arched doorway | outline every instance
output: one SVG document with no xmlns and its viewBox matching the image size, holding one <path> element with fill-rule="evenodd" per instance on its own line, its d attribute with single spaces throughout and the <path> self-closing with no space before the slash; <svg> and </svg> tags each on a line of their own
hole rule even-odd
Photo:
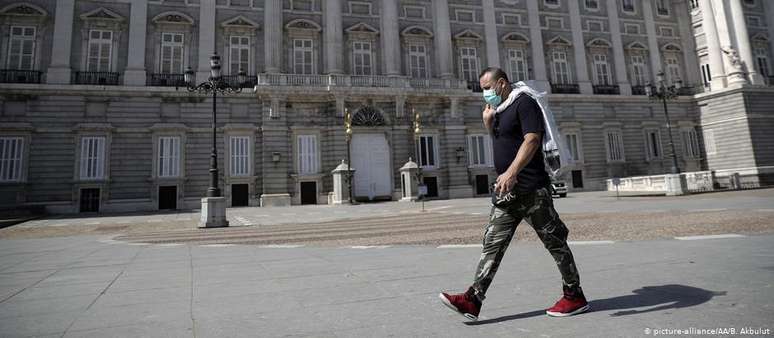
<svg viewBox="0 0 774 338">
<path fill-rule="evenodd" d="M 392 194 L 392 173 L 390 163 L 390 149 L 384 132 L 378 131 L 371 132 L 367 130 L 353 134 L 351 145 L 352 166 L 356 170 L 353 181 L 353 197 L 357 199 L 390 199 Z M 384 126 L 384 117 L 376 109 L 367 106 L 360 109 L 353 115 L 352 122 L 353 126 L 370 127 Z"/>
</svg>

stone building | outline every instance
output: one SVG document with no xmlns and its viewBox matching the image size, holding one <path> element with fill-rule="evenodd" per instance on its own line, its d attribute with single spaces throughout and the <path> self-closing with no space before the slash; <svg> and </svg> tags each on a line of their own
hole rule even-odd
<svg viewBox="0 0 774 338">
<path fill-rule="evenodd" d="M 656 72 L 664 70 L 666 85 L 682 84 L 681 95 L 668 103 L 671 128 L 680 167 L 686 171 L 742 172 L 763 181 L 774 164 L 771 127 L 774 90 L 769 87 L 774 23 L 773 4 L 760 0 L 267 0 L 0 0 L 0 207 L 44 206 L 51 212 L 117 211 L 197 208 L 208 186 L 212 97 L 186 91 L 182 73 L 191 66 L 199 83 L 208 79 L 213 51 L 223 57 L 224 80 L 235 84 L 239 69 L 249 74 L 242 93 L 217 97 L 220 184 L 230 205 L 262 206 L 328 202 L 332 187 L 331 171 L 348 156 L 343 120 L 345 108 L 353 114 L 351 161 L 355 170 L 354 195 L 361 200 L 398 199 L 402 196 L 398 169 L 411 158 L 419 163 L 430 197 L 454 198 L 484 195 L 494 177 L 490 141 L 481 121 L 482 97 L 476 92 L 478 72 L 486 66 L 503 66 L 513 81 L 530 80 L 550 94 L 549 102 L 577 164 L 566 178 L 571 190 L 604 189 L 606 178 L 665 173 L 672 163 L 663 105 L 645 96 L 645 84 L 656 82 Z M 421 116 L 422 133 L 413 135 L 414 111 Z"/>
</svg>

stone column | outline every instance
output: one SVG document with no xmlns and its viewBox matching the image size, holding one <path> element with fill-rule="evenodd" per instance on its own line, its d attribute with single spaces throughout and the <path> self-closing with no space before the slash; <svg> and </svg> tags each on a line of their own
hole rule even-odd
<svg viewBox="0 0 774 338">
<path fill-rule="evenodd" d="M 651 83 L 656 83 L 656 75 L 659 71 L 663 71 L 663 67 L 660 55 L 660 49 L 658 44 L 653 13 L 653 4 L 652 0 L 643 0 L 642 4 L 643 6 L 643 13 L 645 20 L 645 24 L 648 41 L 648 50 L 650 58 L 650 70 L 649 74 Z"/>
<path fill-rule="evenodd" d="M 400 62 L 401 61 L 398 16 L 398 0 L 382 0 L 381 27 L 381 45 L 384 67 L 384 74 L 395 76 L 401 75 Z"/>
<path fill-rule="evenodd" d="M 210 57 L 216 51 L 215 38 L 215 19 L 216 5 L 215 0 L 201 0 L 200 5 L 199 28 L 198 60 L 197 75 L 196 82 L 203 82 L 207 80 L 210 75 Z M 221 55 L 221 64 L 225 63 L 224 55 Z"/>
<path fill-rule="evenodd" d="M 283 29 L 282 0 L 266 0 L 264 8 L 264 35 L 265 71 L 268 73 L 280 73 L 282 68 L 281 64 L 282 46 L 283 35 L 282 34 Z"/>
<path fill-rule="evenodd" d="M 733 33 L 732 40 L 735 40 L 737 49 L 739 56 L 746 67 L 746 69 L 750 83 L 754 85 L 765 85 L 764 79 L 758 72 L 750 43 L 750 39 L 746 25 L 745 17 L 742 5 L 742 0 L 729 0 L 730 5 L 731 19 L 733 23 Z M 768 22 L 768 26 L 772 24 L 772 22 Z"/>
<path fill-rule="evenodd" d="M 500 67 L 499 42 L 496 25 L 496 21 L 494 5 L 494 0 L 483 0 L 483 16 L 485 24 L 485 32 L 486 48 L 488 67 Z"/>
<path fill-rule="evenodd" d="M 683 73 L 688 85 L 695 86 L 701 86 L 703 80 L 701 76 L 701 71 L 699 61 L 696 52 L 696 45 L 694 35 L 692 29 L 692 18 L 687 2 L 673 2 L 679 26 L 679 35 L 681 39 L 685 71 Z"/>
<path fill-rule="evenodd" d="M 535 84 L 538 89 L 550 92 L 550 86 L 548 81 L 545 60 L 543 39 L 539 19 L 538 0 L 527 0 L 527 6 L 530 35 L 530 47 L 532 54 L 531 58 Z"/>
<path fill-rule="evenodd" d="M 343 52 L 344 50 L 341 5 L 342 6 L 341 0 L 325 0 L 324 31 L 325 69 L 325 73 L 332 74 L 339 74 L 343 73 Z"/>
<path fill-rule="evenodd" d="M 54 84 L 69 84 L 71 79 L 71 51 L 73 27 L 74 15 L 74 6 L 75 0 L 60 0 L 56 2 L 56 12 L 54 27 L 54 33 L 52 51 L 52 55 L 57 56 L 51 58 L 51 63 L 47 71 L 47 83 Z"/>
<path fill-rule="evenodd" d="M 581 94 L 593 94 L 593 89 L 589 77 L 587 63 L 585 42 L 583 35 L 578 1 L 567 1 L 569 8 L 571 27 L 573 40 L 575 68 L 576 70 L 576 77 L 580 90 Z"/>
<path fill-rule="evenodd" d="M 261 182 L 262 186 L 262 194 L 260 198 L 260 206 L 288 206 L 292 203 L 289 191 L 290 178 L 288 174 L 292 169 L 294 162 L 292 148 L 293 141 L 288 128 L 286 109 L 287 96 L 273 95 L 262 99 L 264 106 L 264 112 L 261 125 L 262 159 L 260 164 L 262 168 Z"/>
<path fill-rule="evenodd" d="M 439 78 L 449 79 L 454 78 L 453 63 L 453 54 L 451 38 L 451 30 L 449 18 L 448 0 L 434 0 L 432 4 L 434 35 L 434 45 L 438 74 Z"/>
<path fill-rule="evenodd" d="M 710 85 L 710 90 L 718 90 L 724 88 L 726 84 L 726 75 L 724 67 L 722 51 L 721 51 L 718 37 L 718 33 L 714 17 L 714 12 L 711 0 L 700 0 L 700 6 L 702 13 L 702 24 L 705 35 L 706 44 L 708 51 L 709 66 L 712 79 Z"/>
<path fill-rule="evenodd" d="M 748 83 L 741 67 L 737 67 L 733 65 L 729 56 L 725 51 L 730 51 L 730 47 L 736 50 L 732 38 L 730 14 L 724 4 L 726 2 L 722 0 L 711 0 L 719 44 L 720 52 L 720 56 L 723 63 L 725 72 L 726 86 L 733 84 L 739 84 Z"/>
<path fill-rule="evenodd" d="M 147 13 L 148 0 L 131 0 L 131 6 L 129 32 L 129 45 L 127 67 L 124 73 L 124 84 L 131 86 L 144 86 L 146 82 L 145 57 L 146 51 Z"/>
<path fill-rule="evenodd" d="M 619 87 L 621 95 L 631 95 L 631 85 L 627 77 L 625 57 L 621 35 L 620 23 L 618 16 L 618 5 L 616 0 L 607 0 L 607 7 L 611 36 L 611 40 L 613 51 L 614 64 L 616 76 L 616 82 Z"/>
</svg>

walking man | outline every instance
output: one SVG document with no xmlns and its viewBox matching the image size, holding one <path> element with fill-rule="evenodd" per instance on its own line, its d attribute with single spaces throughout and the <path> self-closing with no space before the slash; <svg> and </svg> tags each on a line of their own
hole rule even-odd
<svg viewBox="0 0 774 338">
<path fill-rule="evenodd" d="M 482 113 L 484 124 L 492 136 L 495 167 L 497 174 L 489 220 L 484 233 L 482 252 L 473 282 L 464 294 L 452 294 L 442 293 L 438 296 L 446 306 L 472 320 L 477 320 L 485 296 L 518 225 L 523 219 L 531 225 L 556 262 L 563 279 L 563 297 L 545 312 L 550 316 L 565 317 L 588 311 L 589 306 L 580 287 L 579 274 L 571 251 L 566 241 L 568 230 L 554 209 L 550 189 L 550 179 L 544 165 L 543 154 L 541 150 L 542 136 L 546 129 L 541 108 L 533 98 L 526 94 L 516 95 L 505 73 L 500 68 L 490 67 L 481 72 L 479 80 L 487 106 Z"/>
</svg>

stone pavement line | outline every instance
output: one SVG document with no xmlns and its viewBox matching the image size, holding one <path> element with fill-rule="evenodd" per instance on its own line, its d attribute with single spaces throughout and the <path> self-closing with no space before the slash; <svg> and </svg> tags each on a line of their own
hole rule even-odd
<svg viewBox="0 0 774 338">
<path fill-rule="evenodd" d="M 139 249 L 128 263 L 124 265 L 122 269 L 110 282 L 95 298 L 79 315 L 75 317 L 62 334 L 62 337 L 66 336 L 68 332 L 78 320 L 80 316 L 88 312 L 91 308 L 107 291 L 124 273 L 129 266 L 134 263 L 136 259 L 139 255 L 142 250 L 143 249 Z"/>
<path fill-rule="evenodd" d="M 675 237 L 675 239 L 680 240 L 696 240 L 713 239 L 734 238 L 746 237 L 746 236 L 738 234 L 720 234 L 716 235 L 703 235 L 691 236 Z"/>
<path fill-rule="evenodd" d="M 447 245 L 442 245 L 435 247 L 438 249 L 442 249 L 461 248 L 481 248 L 484 246 L 481 244 L 449 244 Z"/>
</svg>

